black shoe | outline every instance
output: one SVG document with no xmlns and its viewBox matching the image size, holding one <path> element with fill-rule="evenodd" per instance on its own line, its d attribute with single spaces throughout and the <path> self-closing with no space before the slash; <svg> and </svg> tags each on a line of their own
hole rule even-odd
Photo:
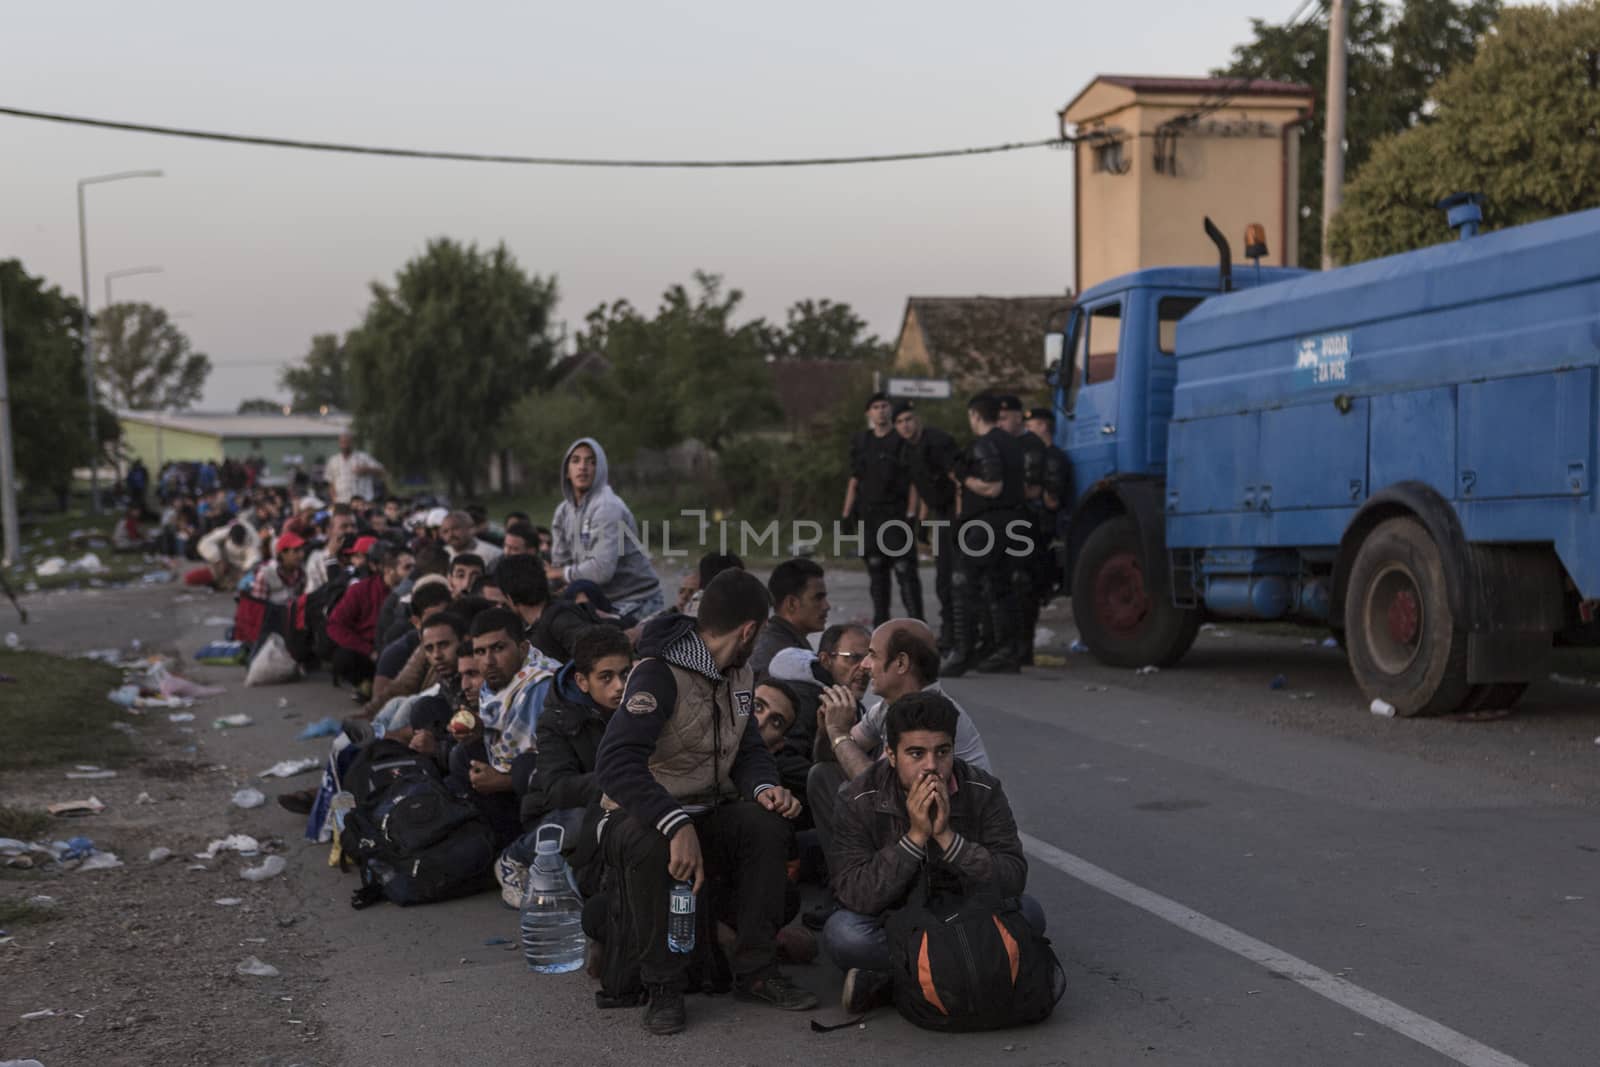
<svg viewBox="0 0 1600 1067">
<path fill-rule="evenodd" d="M 824 927 L 829 917 L 840 907 L 835 899 L 830 899 L 807 910 L 801 914 L 801 922 L 806 928 L 819 933 Z"/>
<path fill-rule="evenodd" d="M 854 968 L 846 972 L 842 989 L 841 1002 L 844 1011 L 850 1015 L 862 1015 L 891 1002 L 891 975 L 886 972 L 866 969 Z"/>
<path fill-rule="evenodd" d="M 973 657 L 963 654 L 958 651 L 952 650 L 940 663 L 940 676 L 950 678 L 963 676 L 973 666 Z"/>
<path fill-rule="evenodd" d="M 683 990 L 675 986 L 653 985 L 649 987 L 649 1000 L 643 1018 L 643 1027 L 651 1033 L 664 1036 L 683 1032 L 686 1027 L 686 1012 Z"/>
<path fill-rule="evenodd" d="M 1021 668 L 1020 660 L 1014 653 L 1004 650 L 999 650 L 977 664 L 976 670 L 981 673 L 1019 673 Z"/>
<path fill-rule="evenodd" d="M 816 1008 L 819 1002 L 816 995 L 799 987 L 774 967 L 757 975 L 743 976 L 736 981 L 734 994 L 741 999 L 762 1001 L 784 1011 L 806 1011 Z"/>
<path fill-rule="evenodd" d="M 277 801 L 282 808 L 299 815 L 309 815 L 314 804 L 317 792 L 314 788 L 277 795 Z"/>
</svg>

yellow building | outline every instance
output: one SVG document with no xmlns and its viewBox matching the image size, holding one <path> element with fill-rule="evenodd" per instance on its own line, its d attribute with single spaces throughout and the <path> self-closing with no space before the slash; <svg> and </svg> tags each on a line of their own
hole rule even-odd
<svg viewBox="0 0 1600 1067">
<path fill-rule="evenodd" d="M 128 461 L 140 457 L 153 472 L 166 462 L 222 462 L 226 459 L 242 460 L 256 455 L 264 459 L 270 472 L 277 474 L 297 465 L 308 470 L 337 451 L 338 436 L 349 428 L 350 417 L 339 412 L 326 415 L 304 415 L 172 413 L 122 411 L 117 414 L 121 425 L 121 448 Z"/>
<path fill-rule="evenodd" d="M 1080 291 L 1125 272 L 1150 267 L 1213 263 L 1216 251 L 1203 232 L 1203 219 L 1209 215 L 1228 237 L 1237 259 L 1242 259 L 1245 227 L 1254 221 L 1265 226 L 1269 254 L 1262 263 L 1293 266 L 1297 262 L 1299 142 L 1301 123 L 1311 115 L 1315 97 L 1309 88 L 1289 83 L 1222 78 L 1191 78 L 1103 75 L 1096 78 L 1059 113 L 1063 135 L 1083 137 L 1075 153 L 1075 282 Z"/>
</svg>

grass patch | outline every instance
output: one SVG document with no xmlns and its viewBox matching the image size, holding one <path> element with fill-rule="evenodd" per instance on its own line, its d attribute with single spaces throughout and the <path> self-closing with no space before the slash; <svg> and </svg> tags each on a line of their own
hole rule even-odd
<svg viewBox="0 0 1600 1067">
<path fill-rule="evenodd" d="M 11 931 L 24 925 L 51 921 L 55 917 L 54 909 L 37 907 L 22 900 L 14 900 L 0 899 L 0 930 Z"/>
<path fill-rule="evenodd" d="M 111 725 L 127 714 L 107 700 L 107 693 L 121 684 L 121 672 L 101 663 L 40 653 L 0 650 L 0 672 L 15 677 L 15 682 L 0 683 L 0 737 L 7 739 L 0 747 L 0 770 L 46 767 L 66 763 L 90 763 L 109 767 L 126 763 L 136 752 L 133 741 Z"/>
<path fill-rule="evenodd" d="M 45 834 L 52 825 L 52 817 L 46 812 L 0 804 L 0 836 L 26 841 L 32 840 Z"/>
<path fill-rule="evenodd" d="M 161 569 L 161 564 L 146 559 L 143 553 L 114 554 L 109 543 L 113 524 L 121 518 L 120 509 L 109 510 L 97 517 L 80 508 L 61 512 L 39 512 L 25 516 L 21 523 L 21 560 L 6 571 L 6 575 L 16 593 L 119 584 L 138 580 L 148 572 Z M 106 569 L 99 574 L 65 573 L 52 576 L 39 576 L 36 571 L 37 565 L 52 557 L 61 557 L 70 563 L 82 557 L 87 552 L 93 552 Z M 147 523 L 147 533 L 155 528 Z"/>
</svg>

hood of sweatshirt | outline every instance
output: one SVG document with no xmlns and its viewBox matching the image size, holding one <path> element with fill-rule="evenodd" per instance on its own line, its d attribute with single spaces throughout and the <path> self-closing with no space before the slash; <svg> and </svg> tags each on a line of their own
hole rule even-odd
<svg viewBox="0 0 1600 1067">
<path fill-rule="evenodd" d="M 603 495 L 609 490 L 609 467 L 605 451 L 598 441 L 590 437 L 583 437 L 574 441 L 565 452 L 562 459 L 559 477 L 563 498 L 575 508 L 579 506 L 575 492 L 567 476 L 568 466 L 572 453 L 580 446 L 586 445 L 593 450 L 596 460 L 596 470 L 594 483 L 586 497 L 586 501 Z"/>
</svg>

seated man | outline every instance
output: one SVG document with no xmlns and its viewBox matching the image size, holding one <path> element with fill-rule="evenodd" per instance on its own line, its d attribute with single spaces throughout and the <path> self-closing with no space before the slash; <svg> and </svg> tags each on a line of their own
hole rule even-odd
<svg viewBox="0 0 1600 1067">
<path fill-rule="evenodd" d="M 452 598 L 443 584 L 425 584 L 413 593 L 408 604 L 408 626 L 405 632 L 385 645 L 377 658 L 369 710 L 380 710 L 391 698 L 414 695 L 422 686 L 420 673 L 407 680 L 417 683 L 414 687 L 396 684 L 422 644 L 424 624 L 433 616 L 445 611 Z"/>
<path fill-rule="evenodd" d="M 871 765 L 843 789 L 831 863 L 833 889 L 842 907 L 827 920 L 822 940 L 837 966 L 846 971 L 842 1000 L 846 1011 L 856 1015 L 884 1002 L 890 986 L 888 945 L 883 925 L 888 913 L 904 905 L 913 885 L 927 872 L 935 891 L 958 892 L 972 885 L 992 885 L 1002 897 L 1021 897 L 1021 909 L 1031 925 L 1043 933 L 1044 913 L 1032 898 L 1022 896 L 1028 869 L 1015 821 L 999 780 L 954 756 L 958 711 L 943 693 L 918 691 L 895 700 L 885 716 L 888 757 Z"/>
<path fill-rule="evenodd" d="M 284 532 L 272 542 L 277 560 L 264 562 L 256 568 L 250 592 L 253 597 L 280 608 L 286 608 L 305 590 L 306 574 L 303 566 L 306 550 L 305 540 L 292 532 Z"/>
<path fill-rule="evenodd" d="M 441 582 L 446 582 L 450 561 L 444 550 L 432 545 L 415 553 L 415 562 L 411 573 L 407 578 L 392 589 L 380 613 L 379 622 L 379 633 L 387 636 L 400 628 L 397 624 L 404 624 L 406 613 L 406 599 L 421 581 L 430 576 L 437 576 Z M 396 546 L 388 545 L 385 550 L 392 550 Z"/>
<path fill-rule="evenodd" d="M 449 552 L 453 561 L 463 554 L 470 554 L 478 558 L 480 570 L 497 563 L 503 554 L 500 548 L 477 536 L 475 520 L 467 511 L 458 510 L 447 513 L 439 526 L 439 537 Z"/>
<path fill-rule="evenodd" d="M 812 560 L 797 557 L 779 564 L 772 572 L 767 585 L 774 611 L 759 634 L 750 665 L 759 679 L 768 675 L 772 657 L 786 648 L 810 649 L 808 635 L 825 630 L 830 607 L 823 568 Z"/>
<path fill-rule="evenodd" d="M 696 570 L 687 573 L 680 583 L 676 602 L 677 610 L 692 617 L 697 615 L 701 591 L 719 574 L 728 569 L 744 569 L 743 561 L 735 554 L 707 553 L 699 559 Z"/>
<path fill-rule="evenodd" d="M 475 584 L 485 571 L 485 563 L 483 558 L 474 553 L 464 552 L 453 557 L 450 562 L 448 576 L 449 588 L 452 596 L 461 596 L 471 592 Z"/>
<path fill-rule="evenodd" d="M 731 960 L 737 994 L 792 1011 L 816 1007 L 816 996 L 792 984 L 776 967 L 776 936 L 784 915 L 791 819 L 800 814 L 799 802 L 781 784 L 754 720 L 753 673 L 747 665 L 758 632 L 768 613 L 768 596 L 760 580 L 744 571 L 727 571 L 705 588 L 697 620 L 672 612 L 646 624 L 640 643 L 641 660 L 631 673 L 620 713 L 611 719 L 597 757 L 606 816 L 600 842 L 607 865 L 620 874 L 642 980 L 649 992 L 644 1027 L 657 1035 L 681 1032 L 687 1023 L 683 997 L 688 956 L 671 952 L 667 943 L 669 894 L 675 882 L 688 882 L 698 895 L 708 876 L 731 882 L 738 944 Z M 608 954 L 625 946 L 608 944 Z"/>
<path fill-rule="evenodd" d="M 754 714 L 763 744 L 773 758 L 782 785 L 798 796 L 804 792 L 811 763 L 809 749 L 803 753 L 793 745 L 788 736 L 795 722 L 797 698 L 794 691 L 787 683 L 772 678 L 757 684 L 754 697 Z"/>
<path fill-rule="evenodd" d="M 188 585 L 209 585 L 218 590 L 230 592 L 236 589 L 241 579 L 254 568 L 260 560 L 260 543 L 255 531 L 243 522 L 233 522 L 218 526 L 200 539 L 196 552 L 207 567 L 190 573 L 185 580 Z"/>
<path fill-rule="evenodd" d="M 798 698 L 796 721 L 790 737 L 802 751 L 812 752 L 812 759 L 832 759 L 819 733 L 817 712 L 823 690 L 830 685 L 843 686 L 852 691 L 858 702 L 866 693 L 871 674 L 865 666 L 871 633 L 857 622 L 832 625 L 823 631 L 818 653 L 814 655 L 807 650 L 785 648 L 774 657 L 770 672 L 771 676 L 790 684 Z"/>
<path fill-rule="evenodd" d="M 470 648 L 466 623 L 459 617 L 443 610 L 433 613 L 420 625 L 421 641 L 418 650 L 426 662 L 425 685 L 414 693 L 394 698 L 375 719 L 375 727 L 381 726 L 385 737 L 393 737 L 404 742 L 417 727 L 416 710 L 423 699 L 440 699 L 448 705 L 447 720 L 462 703 L 462 681 L 458 673 L 461 649 L 464 643 Z M 437 751 L 430 747 L 417 749 L 431 755 Z"/>
<path fill-rule="evenodd" d="M 525 521 L 512 521 L 508 519 L 504 540 L 502 562 L 508 557 L 536 554 L 537 535 L 532 526 Z"/>
<path fill-rule="evenodd" d="M 496 575 L 501 589 L 522 621 L 528 641 L 542 653 L 559 662 L 567 662 L 572 658 L 577 635 L 602 621 L 588 607 L 563 599 L 552 599 L 548 578 L 542 560 L 530 555 L 502 557 Z"/>
<path fill-rule="evenodd" d="M 503 847 L 520 834 L 519 795 L 524 792 L 533 769 L 536 724 L 559 665 L 531 648 L 522 634 L 520 618 L 506 609 L 490 608 L 477 614 L 471 626 L 472 641 L 484 676 L 478 711 L 483 736 L 479 741 L 458 746 L 451 756 L 451 777 L 489 818 Z"/>
<path fill-rule="evenodd" d="M 375 672 L 377 618 L 389 590 L 409 572 L 412 559 L 410 552 L 396 551 L 382 557 L 374 573 L 355 582 L 347 589 L 327 619 L 327 635 L 336 647 L 330 665 L 335 678 L 367 690 L 363 697 L 370 696 L 370 684 Z"/>
</svg>

